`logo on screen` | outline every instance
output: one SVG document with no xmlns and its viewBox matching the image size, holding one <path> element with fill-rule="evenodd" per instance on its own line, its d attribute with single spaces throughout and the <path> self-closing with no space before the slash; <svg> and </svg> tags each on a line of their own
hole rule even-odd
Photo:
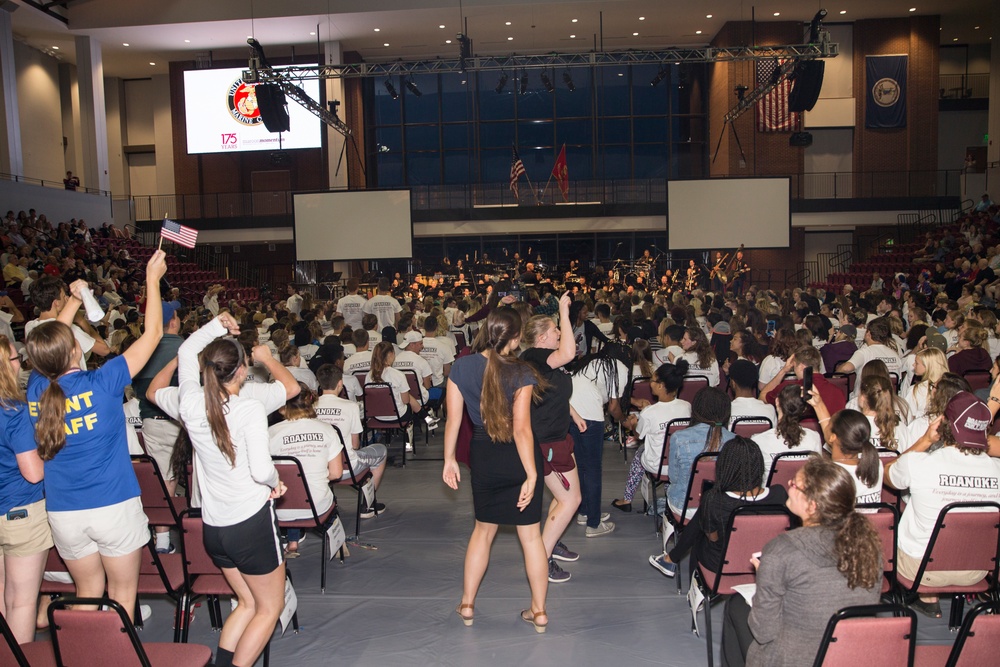
<svg viewBox="0 0 1000 667">
<path fill-rule="evenodd" d="M 261 123 L 262 119 L 259 111 L 255 89 L 255 84 L 248 84 L 238 78 L 229 86 L 227 97 L 228 108 L 230 116 L 235 120 L 245 126 L 253 126 Z"/>
</svg>

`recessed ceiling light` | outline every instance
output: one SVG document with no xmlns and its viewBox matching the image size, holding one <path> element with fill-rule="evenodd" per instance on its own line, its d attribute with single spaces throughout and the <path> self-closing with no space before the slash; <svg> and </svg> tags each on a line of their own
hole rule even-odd
<svg viewBox="0 0 1000 667">
<path fill-rule="evenodd" d="M 633 32 L 632 34 L 633 36 L 637 36 L 640 34 L 637 32 Z"/>
<path fill-rule="evenodd" d="M 451 42 L 453 41 L 449 39 L 444 43 L 449 44 L 453 43 Z"/>
<path fill-rule="evenodd" d="M 958 40 L 957 36 L 955 39 L 954 37 L 952 41 L 954 42 L 957 42 Z"/>
<path fill-rule="evenodd" d="M 512 36 L 508 36 L 507 39 L 507 41 L 512 41 L 513 39 L 513 37 Z"/>
<path fill-rule="evenodd" d="M 843 15 L 847 13 L 847 10 L 840 10 L 839 14 Z"/>
<path fill-rule="evenodd" d="M 388 47 L 391 45 L 388 43 L 384 43 L 383 45 L 384 47 Z"/>
<path fill-rule="evenodd" d="M 644 16 L 640 16 L 639 19 L 640 21 L 644 21 L 645 19 L 645 17 Z"/>
<path fill-rule="evenodd" d="M 510 26 L 512 23 L 510 21 L 508 21 L 504 23 L 506 24 L 504 25 Z"/>
<path fill-rule="evenodd" d="M 620 77 L 624 76 L 623 75 L 623 73 L 618 73 L 617 75 Z"/>
<path fill-rule="evenodd" d="M 380 32 L 380 28 L 373 28 L 374 32 Z"/>
<path fill-rule="evenodd" d="M 60 47 L 58 46 L 52 46 L 52 49 L 55 50 L 59 50 Z"/>
<path fill-rule="evenodd" d="M 914 7 L 912 7 L 908 10 L 911 12 L 915 12 L 916 10 L 916 8 Z"/>
<path fill-rule="evenodd" d="M 313 31 L 312 31 L 308 34 L 311 36 L 315 36 L 317 34 Z"/>
<path fill-rule="evenodd" d="M 126 42 L 121 44 L 123 45 L 121 46 L 128 47 L 130 46 L 130 44 Z"/>
<path fill-rule="evenodd" d="M 445 29 L 446 26 L 443 24 L 438 25 L 439 29 Z"/>
<path fill-rule="evenodd" d="M 157 64 L 154 62 L 149 62 L 150 67 L 151 66 L 155 66 Z"/>
<path fill-rule="evenodd" d="M 774 11 L 773 16 L 780 16 L 780 12 L 775 12 Z"/>
<path fill-rule="evenodd" d="M 579 20 L 575 18 L 570 21 L 573 23 L 577 23 L 578 21 Z"/>
<path fill-rule="evenodd" d="M 695 34 L 699 35 L 703 33 L 702 32 L 701 30 L 697 30 Z"/>
<path fill-rule="evenodd" d="M 575 39 L 576 37 L 576 35 L 575 34 L 571 34 L 570 37 L 570 39 Z"/>
<path fill-rule="evenodd" d="M 980 26 L 976 25 L 978 26 L 974 26 L 975 31 L 980 29 Z"/>
<path fill-rule="evenodd" d="M 712 14 L 707 14 L 706 17 L 708 19 L 714 18 Z"/>
<path fill-rule="evenodd" d="M 253 35 L 247 35 L 246 39 L 252 39 L 253 37 Z"/>
<path fill-rule="evenodd" d="M 189 43 L 192 41 L 188 39 L 185 39 L 184 41 L 185 43 Z"/>
</svg>

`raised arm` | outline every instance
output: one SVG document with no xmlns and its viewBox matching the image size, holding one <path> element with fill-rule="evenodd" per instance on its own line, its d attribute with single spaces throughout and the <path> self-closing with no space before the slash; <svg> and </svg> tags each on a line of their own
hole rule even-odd
<svg viewBox="0 0 1000 667">
<path fill-rule="evenodd" d="M 130 376 L 134 377 L 146 364 L 162 338 L 163 330 L 162 312 L 160 290 L 160 280 L 165 275 L 167 267 L 163 250 L 156 250 L 148 261 L 146 269 L 146 303 L 144 329 L 143 334 L 123 354 L 128 366 Z"/>
<path fill-rule="evenodd" d="M 172 378 L 178 367 L 178 359 L 176 358 L 171 360 L 155 375 L 147 389 L 146 396 L 147 400 L 156 404 L 155 395 L 157 391 L 170 386 Z"/>
<path fill-rule="evenodd" d="M 211 342 L 217 338 L 233 332 L 234 328 L 238 333 L 238 327 L 229 315 L 220 315 L 193 333 L 181 346 L 178 351 L 178 375 L 179 385 L 183 386 L 186 382 L 193 382 L 200 386 L 200 373 L 198 357 L 202 350 Z"/>
<path fill-rule="evenodd" d="M 291 399 L 298 395 L 301 389 L 298 382 L 286 367 L 282 365 L 278 359 L 275 359 L 270 350 L 266 345 L 258 345 L 253 348 L 252 355 L 253 360 L 262 365 L 268 370 L 273 380 L 279 383 L 285 388 L 286 396 L 286 401 Z"/>
<path fill-rule="evenodd" d="M 559 312 L 560 342 L 559 348 L 551 353 L 546 361 L 551 369 L 560 368 L 574 359 L 576 354 L 576 344 L 573 333 L 573 329 L 569 314 L 571 299 L 568 291 L 559 298 Z"/>
<path fill-rule="evenodd" d="M 248 401 L 253 407 L 242 412 L 241 417 L 244 426 L 243 430 L 250 474 L 252 479 L 259 484 L 265 485 L 273 489 L 279 488 L 280 478 L 271 458 L 268 434 L 267 417 L 261 403 L 254 401 Z"/>
</svg>

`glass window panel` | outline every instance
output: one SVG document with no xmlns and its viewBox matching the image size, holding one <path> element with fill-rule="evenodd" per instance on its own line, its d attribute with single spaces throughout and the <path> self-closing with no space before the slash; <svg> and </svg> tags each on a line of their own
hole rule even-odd
<svg viewBox="0 0 1000 667">
<path fill-rule="evenodd" d="M 556 94 L 556 108 L 558 117 L 564 118 L 575 117 L 589 117 L 591 113 L 591 71 L 587 68 L 572 68 L 557 74 L 553 82 L 557 89 Z M 574 91 L 569 91 L 565 78 L 568 73 L 575 87 Z"/>
<path fill-rule="evenodd" d="M 634 179 L 668 178 L 668 153 L 666 144 L 636 144 L 634 148 Z"/>
<path fill-rule="evenodd" d="M 579 260 L 582 268 L 581 272 L 589 279 L 593 266 L 594 245 L 594 234 L 569 234 L 559 236 L 558 245 L 560 264 L 565 267 L 571 259 Z"/>
<path fill-rule="evenodd" d="M 589 118 L 584 120 L 559 120 L 556 124 L 556 138 L 555 145 L 560 146 L 564 143 L 589 145 L 593 144 L 593 124 Z"/>
<path fill-rule="evenodd" d="M 446 237 L 445 241 L 447 253 L 453 264 L 457 259 L 461 259 L 465 262 L 470 262 L 474 260 L 475 255 L 480 249 L 480 237 Z"/>
<path fill-rule="evenodd" d="M 515 81 L 511 73 L 507 73 L 508 81 L 504 90 L 499 95 L 495 90 L 502 73 L 490 71 L 477 73 L 478 80 L 479 112 L 480 119 L 487 120 L 512 120 L 515 116 Z M 474 76 L 471 72 L 468 76 Z"/>
<path fill-rule="evenodd" d="M 401 121 L 401 101 L 392 99 L 385 87 L 385 81 L 390 81 L 398 94 L 398 88 L 395 87 L 399 79 L 393 78 L 388 79 L 375 79 L 374 87 L 375 109 L 375 120 L 377 125 L 390 124 L 399 124 Z"/>
<path fill-rule="evenodd" d="M 447 151 L 443 154 L 444 158 L 444 184 L 461 184 L 475 182 L 478 178 L 475 162 L 471 158 L 471 154 L 467 151 Z"/>
<path fill-rule="evenodd" d="M 472 123 L 458 123 L 454 124 L 446 124 L 442 125 L 442 136 L 444 149 L 464 149 L 472 146 L 472 134 L 474 126 Z"/>
<path fill-rule="evenodd" d="M 428 150 L 439 150 L 440 146 L 439 131 L 440 125 L 427 125 L 423 126 L 405 126 L 406 138 L 406 148 L 407 152 Z"/>
<path fill-rule="evenodd" d="M 448 72 L 440 75 L 442 121 L 464 121 L 473 118 L 473 97 L 466 78 L 466 74 Z"/>
<path fill-rule="evenodd" d="M 517 114 L 519 119 L 553 119 L 553 94 L 546 91 L 536 70 L 528 73 L 528 91 L 524 96 L 517 95 Z M 552 74 L 548 73 L 551 81 Z"/>
<path fill-rule="evenodd" d="M 503 149 L 483 150 L 480 152 L 481 176 L 481 182 L 486 184 L 497 183 L 509 183 L 509 179 L 512 153 L 510 147 Z"/>
<path fill-rule="evenodd" d="M 557 261 L 557 240 L 555 235 L 541 236 L 533 235 L 519 236 L 519 241 L 520 251 L 522 258 L 538 263 L 539 261 L 548 266 L 554 265 Z"/>
<path fill-rule="evenodd" d="M 706 157 L 705 152 L 706 144 L 698 142 L 676 144 L 672 145 L 672 157 L 671 162 L 672 170 L 671 177 L 680 178 L 704 177 L 706 170 Z"/>
<path fill-rule="evenodd" d="M 406 159 L 406 173 L 408 185 L 436 185 L 441 183 L 441 167 L 440 154 L 435 152 L 429 153 L 422 153 L 408 152 Z"/>
<path fill-rule="evenodd" d="M 377 155 L 378 181 L 379 187 L 392 187 L 404 185 L 402 165 L 402 157 L 401 153 L 382 153 Z"/>
<path fill-rule="evenodd" d="M 576 199 L 580 199 L 580 196 L 573 197 L 573 181 L 591 180 L 593 177 L 593 163 L 592 150 L 590 146 L 574 146 L 568 145 L 566 149 L 567 153 L 567 168 L 570 179 L 571 200 Z"/>
<path fill-rule="evenodd" d="M 633 122 L 635 143 L 659 143 L 668 141 L 668 119 L 665 117 L 652 117 L 650 118 L 635 118 Z"/>
<path fill-rule="evenodd" d="M 507 146 L 508 150 L 513 145 L 514 139 L 514 123 L 510 122 L 490 122 L 490 123 L 480 123 L 480 144 L 482 148 L 494 148 Z"/>
<path fill-rule="evenodd" d="M 604 67 L 598 69 L 597 90 L 599 102 L 599 109 L 602 116 L 622 116 L 630 114 L 630 105 L 627 67 Z"/>
<path fill-rule="evenodd" d="M 534 121 L 523 122 L 518 123 L 517 145 L 520 147 L 551 147 L 555 143 L 553 122 L 549 120 L 536 120 Z"/>
<path fill-rule="evenodd" d="M 651 81 L 656 77 L 660 66 L 651 64 L 632 65 L 632 78 L 633 112 L 637 115 L 662 115 L 667 113 L 668 107 L 669 79 L 664 79 L 655 87 L 651 86 Z"/>
<path fill-rule="evenodd" d="M 423 95 L 418 96 L 406 88 L 405 84 L 401 84 L 404 101 L 405 122 L 409 123 L 422 122 L 439 122 L 439 114 L 440 96 L 438 92 L 438 80 L 436 74 L 418 74 L 411 77 Z"/>
<path fill-rule="evenodd" d="M 611 180 L 629 179 L 632 175 L 631 154 L 631 147 L 627 145 L 621 146 L 603 146 L 601 153 L 603 160 L 599 158 L 595 171 L 595 178 L 599 178 Z"/>
<path fill-rule="evenodd" d="M 630 119 L 626 118 L 601 119 L 601 143 L 606 144 L 628 144 L 631 140 L 631 124 Z"/>
<path fill-rule="evenodd" d="M 376 140 L 378 152 L 383 153 L 389 152 L 398 153 L 402 150 L 402 129 L 398 127 L 382 127 L 376 128 Z"/>
</svg>

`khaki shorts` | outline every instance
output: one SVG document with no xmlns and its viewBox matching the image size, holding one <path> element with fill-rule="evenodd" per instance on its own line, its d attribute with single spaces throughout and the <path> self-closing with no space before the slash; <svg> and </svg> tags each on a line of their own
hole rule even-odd
<svg viewBox="0 0 1000 667">
<path fill-rule="evenodd" d="M 987 571 L 928 571 L 922 576 L 921 585 L 934 587 L 953 586 L 971 586 L 983 580 L 987 576 Z M 897 572 L 908 580 L 913 581 L 917 575 L 921 561 L 912 557 L 899 549 L 897 556 Z"/>
<path fill-rule="evenodd" d="M 21 557 L 30 556 L 48 550 L 53 544 L 46 511 L 45 499 L 31 504 L 11 509 L 12 512 L 27 511 L 27 517 L 19 519 L 11 519 L 6 515 L 0 515 L 0 555 L 4 556 Z"/>
<path fill-rule="evenodd" d="M 148 520 L 143 510 L 140 498 L 136 497 L 119 503 L 103 507 L 83 510 L 55 512 L 49 512 L 48 516 L 52 531 L 52 538 L 61 557 L 66 560 L 77 560 L 99 552 L 102 556 L 117 557 L 127 555 L 146 545 L 150 539 Z"/>
<path fill-rule="evenodd" d="M 180 426 L 174 421 L 147 418 L 143 420 L 143 426 L 142 430 L 146 451 L 155 461 L 164 480 L 173 480 L 174 476 L 170 465 L 170 461 L 174 448 L 175 443 L 181 431 Z"/>
</svg>

